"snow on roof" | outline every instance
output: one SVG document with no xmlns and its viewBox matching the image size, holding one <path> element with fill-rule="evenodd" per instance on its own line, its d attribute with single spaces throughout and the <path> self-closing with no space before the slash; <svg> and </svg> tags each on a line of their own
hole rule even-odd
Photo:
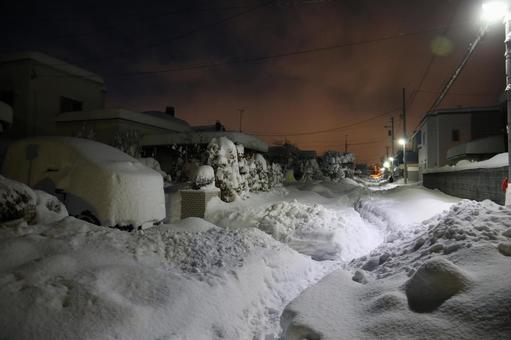
<svg viewBox="0 0 511 340">
<path fill-rule="evenodd" d="M 460 144 L 448 149 L 447 153 L 447 157 L 449 160 L 460 156 L 469 155 L 473 155 L 496 154 L 501 153 L 505 151 L 505 135 L 494 135 L 496 136 L 491 136 L 474 140 L 466 143 Z"/>
<path fill-rule="evenodd" d="M 0 101 L 0 121 L 3 122 L 12 123 L 13 116 L 13 112 L 12 107 L 2 101 Z"/>
<path fill-rule="evenodd" d="M 447 165 L 439 168 L 425 169 L 424 173 L 452 172 L 466 170 L 479 169 L 496 168 L 508 166 L 508 153 L 501 153 L 489 159 L 478 162 L 473 162 L 466 160 L 462 160 L 458 162 L 455 166 L 449 166 Z"/>
<path fill-rule="evenodd" d="M 26 52 L 20 52 L 11 54 L 1 55 L 0 58 L 0 64 L 3 63 L 15 62 L 27 60 L 31 60 L 43 65 L 48 66 L 65 73 L 87 79 L 99 83 L 104 84 L 103 79 L 99 75 L 63 61 L 40 52 L 30 51 Z M 52 75 L 42 74 L 39 76 L 54 76 Z"/>
<path fill-rule="evenodd" d="M 182 132 L 191 131 L 191 128 L 180 119 L 171 119 L 172 117 L 165 118 L 143 113 L 135 112 L 120 108 L 109 108 L 105 109 L 101 109 L 88 111 L 79 111 L 64 113 L 58 116 L 56 120 L 58 122 L 65 122 L 88 121 L 98 120 L 119 119 L 127 120 L 143 124 L 166 129 L 173 131 Z"/>
<path fill-rule="evenodd" d="M 146 146 L 154 146 L 180 144 L 208 144 L 213 138 L 222 137 L 226 137 L 230 140 L 235 143 L 243 144 L 245 148 L 261 152 L 268 152 L 268 145 L 262 140 L 255 136 L 239 132 L 217 131 L 205 131 L 203 132 L 177 133 L 171 134 L 147 135 L 143 137 L 141 145 Z"/>
</svg>

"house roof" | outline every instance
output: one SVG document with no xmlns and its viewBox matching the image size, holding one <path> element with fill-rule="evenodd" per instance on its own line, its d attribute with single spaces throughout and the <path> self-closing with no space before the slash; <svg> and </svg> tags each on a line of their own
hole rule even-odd
<svg viewBox="0 0 511 340">
<path fill-rule="evenodd" d="M 47 66 L 64 73 L 81 78 L 87 79 L 99 83 L 104 84 L 103 79 L 99 75 L 63 61 L 40 52 L 32 51 L 25 52 L 21 52 L 10 54 L 0 55 L 0 64 L 30 60 L 42 65 Z M 39 77 L 56 77 L 61 76 L 58 74 L 40 74 Z"/>
<path fill-rule="evenodd" d="M 66 122 L 89 121 L 108 120 L 117 119 L 126 120 L 152 126 L 169 130 L 169 131 L 182 132 L 191 131 L 190 127 L 187 123 L 180 119 L 170 116 L 164 118 L 144 113 L 135 112 L 120 108 L 108 108 L 106 109 L 102 109 L 87 111 L 77 111 L 60 114 L 56 119 L 57 122 Z"/>
</svg>

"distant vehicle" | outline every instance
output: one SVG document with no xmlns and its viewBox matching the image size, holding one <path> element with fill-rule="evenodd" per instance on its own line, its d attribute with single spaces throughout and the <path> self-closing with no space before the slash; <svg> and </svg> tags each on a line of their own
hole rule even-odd
<svg viewBox="0 0 511 340">
<path fill-rule="evenodd" d="M 162 175 L 145 166 L 135 159 L 113 147 L 91 140 L 67 137 L 35 137 L 16 141 L 9 146 L 3 162 L 2 173 L 7 177 L 26 184 L 33 188 L 43 190 L 58 197 L 66 206 L 70 214 L 96 224 L 121 228 L 147 227 L 165 219 L 165 205 Z"/>
</svg>

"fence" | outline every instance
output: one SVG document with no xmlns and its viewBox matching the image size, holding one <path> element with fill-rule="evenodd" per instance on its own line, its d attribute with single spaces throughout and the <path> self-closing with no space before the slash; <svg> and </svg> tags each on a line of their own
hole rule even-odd
<svg viewBox="0 0 511 340">
<path fill-rule="evenodd" d="M 450 172 L 435 172 L 423 174 L 423 186 L 432 189 L 438 189 L 447 194 L 459 197 L 480 201 L 487 199 L 503 205 L 505 202 L 505 194 L 502 190 L 502 180 L 508 175 L 508 166 L 496 168 L 463 170 Z"/>
</svg>

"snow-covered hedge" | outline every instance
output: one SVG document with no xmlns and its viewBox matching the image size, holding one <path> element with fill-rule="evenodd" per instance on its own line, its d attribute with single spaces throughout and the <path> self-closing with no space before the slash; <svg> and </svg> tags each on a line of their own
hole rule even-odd
<svg viewBox="0 0 511 340">
<path fill-rule="evenodd" d="M 355 160 L 353 153 L 346 153 L 334 151 L 329 151 L 324 154 L 321 160 L 321 168 L 323 175 L 335 181 L 343 178 L 351 176 L 352 171 L 349 166 L 353 164 Z"/>
<path fill-rule="evenodd" d="M 263 155 L 258 153 L 246 157 L 243 145 L 236 145 L 226 137 L 219 137 L 212 139 L 207 148 L 208 158 L 208 164 L 214 169 L 215 173 L 216 186 L 220 188 L 222 201 L 231 202 L 237 197 L 246 198 L 249 192 L 268 191 L 273 187 L 281 184 L 283 180 L 283 175 L 281 167 L 276 164 L 269 165 Z"/>
<path fill-rule="evenodd" d="M 211 166 L 207 165 L 203 165 L 198 168 L 197 174 L 193 183 L 192 184 L 193 189 L 199 190 L 202 189 L 214 188 L 215 186 L 215 174 L 214 170 Z"/>
</svg>

